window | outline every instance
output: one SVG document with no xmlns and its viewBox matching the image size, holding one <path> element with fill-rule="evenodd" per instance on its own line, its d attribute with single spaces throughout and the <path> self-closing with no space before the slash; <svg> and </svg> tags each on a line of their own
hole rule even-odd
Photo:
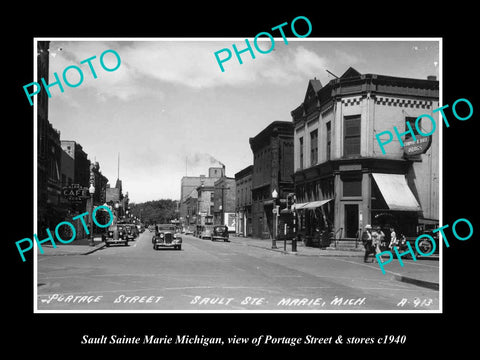
<svg viewBox="0 0 480 360">
<path fill-rule="evenodd" d="M 343 186 L 343 196 L 346 197 L 362 196 L 362 182 L 361 178 L 359 179 L 344 179 L 342 180 Z"/>
<path fill-rule="evenodd" d="M 326 124 L 327 136 L 326 143 L 327 147 L 326 152 L 326 157 L 327 161 L 331 159 L 331 122 L 327 122 Z"/>
<path fill-rule="evenodd" d="M 316 165 L 318 161 L 318 130 L 316 129 L 310 133 L 310 144 L 311 152 L 310 156 L 311 160 L 311 166 Z"/>
<path fill-rule="evenodd" d="M 300 169 L 303 169 L 304 150 L 303 141 L 303 137 L 300 137 L 299 140 L 300 156 Z"/>
<path fill-rule="evenodd" d="M 360 155 L 360 133 L 361 115 L 356 115 L 354 116 L 344 116 L 344 156 L 351 156 Z"/>
</svg>

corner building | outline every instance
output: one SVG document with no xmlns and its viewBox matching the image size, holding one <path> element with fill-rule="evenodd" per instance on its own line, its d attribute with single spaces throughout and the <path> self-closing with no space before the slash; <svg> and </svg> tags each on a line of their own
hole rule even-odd
<svg viewBox="0 0 480 360">
<path fill-rule="evenodd" d="M 299 216 L 299 234 L 316 246 L 321 243 L 319 233 L 326 229 L 335 240 L 359 239 L 366 224 L 395 227 L 396 232 L 413 238 L 423 228 L 438 224 L 439 214 L 439 130 L 440 124 L 438 112 L 432 113 L 438 107 L 439 83 L 432 77 L 425 79 L 414 79 L 372 74 L 362 74 L 350 67 L 341 77 L 330 81 L 324 87 L 317 78 L 309 81 L 303 102 L 291 112 L 294 125 L 294 179 L 296 199 L 296 209 Z M 394 132 L 394 125 L 400 133 L 406 132 L 410 123 L 416 136 L 415 119 L 424 113 L 433 116 L 438 128 L 426 141 L 428 145 L 421 154 L 415 154 L 402 147 Z M 386 153 L 384 155 L 375 135 L 388 130 L 393 134 L 393 141 L 384 146 Z M 432 127 L 429 118 L 420 118 L 419 127 L 424 134 L 429 133 Z M 401 139 L 411 143 L 411 134 L 405 134 Z"/>
</svg>

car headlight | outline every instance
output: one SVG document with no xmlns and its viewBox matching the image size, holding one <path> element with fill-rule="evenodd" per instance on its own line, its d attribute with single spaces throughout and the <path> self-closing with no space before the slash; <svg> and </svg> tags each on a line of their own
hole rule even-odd
<svg viewBox="0 0 480 360">
<path fill-rule="evenodd" d="M 162 233 L 160 233 L 159 237 L 162 238 L 164 237 L 164 234 Z"/>
</svg>

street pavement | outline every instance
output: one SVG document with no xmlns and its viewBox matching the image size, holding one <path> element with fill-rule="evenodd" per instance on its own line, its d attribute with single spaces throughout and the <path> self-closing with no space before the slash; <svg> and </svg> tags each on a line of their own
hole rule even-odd
<svg viewBox="0 0 480 360">
<path fill-rule="evenodd" d="M 385 267 L 387 273 L 383 275 L 377 263 L 363 263 L 363 250 L 324 250 L 304 246 L 300 242 L 293 253 L 289 242 L 285 251 L 283 242 L 277 242 L 277 249 L 272 249 L 271 241 L 231 236 L 230 242 L 214 242 L 184 235 L 182 251 L 166 249 L 156 251 L 152 249 L 151 239 L 152 233 L 146 231 L 128 245 L 105 247 L 100 238 L 95 238 L 95 245 L 90 247 L 88 239 L 78 240 L 55 248 L 44 246 L 44 254 L 38 252 L 37 299 L 38 311 L 98 311 L 103 312 L 130 311 L 183 311 L 190 312 L 207 311 L 262 312 L 327 311 L 352 312 L 440 311 L 439 282 L 439 261 L 428 259 L 414 261 L 405 259 L 403 268 L 396 258 Z"/>
</svg>

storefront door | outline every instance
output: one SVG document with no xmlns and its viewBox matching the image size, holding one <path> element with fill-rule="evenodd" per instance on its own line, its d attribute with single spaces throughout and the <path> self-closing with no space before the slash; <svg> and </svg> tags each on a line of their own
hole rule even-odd
<svg viewBox="0 0 480 360">
<path fill-rule="evenodd" d="M 350 238 L 356 238 L 358 229 L 359 225 L 359 211 L 358 204 L 345 204 L 345 237 Z"/>
</svg>

